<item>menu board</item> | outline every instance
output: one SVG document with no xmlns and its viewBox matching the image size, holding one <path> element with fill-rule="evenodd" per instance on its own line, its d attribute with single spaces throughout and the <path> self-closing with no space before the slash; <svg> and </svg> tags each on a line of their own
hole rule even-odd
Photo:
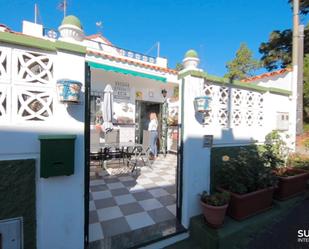
<svg viewBox="0 0 309 249">
<path fill-rule="evenodd" d="M 129 83 L 125 82 L 115 82 L 114 88 L 113 91 L 114 89 L 113 95 L 114 93 L 114 98 L 120 100 L 130 100 L 130 87 Z"/>
</svg>

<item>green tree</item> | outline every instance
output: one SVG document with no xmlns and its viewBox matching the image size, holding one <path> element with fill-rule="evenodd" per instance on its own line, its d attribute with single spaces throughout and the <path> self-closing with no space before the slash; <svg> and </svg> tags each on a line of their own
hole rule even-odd
<svg viewBox="0 0 309 249">
<path fill-rule="evenodd" d="M 305 15 L 309 13 L 309 0 L 300 0 L 300 13 L 303 15 Z M 292 5 L 293 0 L 289 0 L 289 1 Z"/>
<path fill-rule="evenodd" d="M 184 69 L 184 67 L 182 63 L 177 63 L 175 67 L 176 72 L 177 71 L 180 71 Z"/>
<path fill-rule="evenodd" d="M 262 65 L 269 71 L 280 68 L 284 68 L 288 66 L 292 63 L 292 32 L 291 28 L 283 31 L 276 30 L 271 33 L 267 42 L 262 42 L 259 48 L 259 52 L 262 54 L 261 61 Z M 304 121 L 309 123 L 309 22 L 305 28 L 304 33 L 305 37 L 304 38 L 304 82 L 303 97 Z M 309 0 L 300 0 L 300 14 L 304 16 L 309 13 Z M 292 0 L 288 0 L 292 4 Z"/>
<path fill-rule="evenodd" d="M 252 55 L 252 51 L 249 49 L 245 43 L 242 43 L 236 53 L 236 54 L 235 58 L 227 63 L 226 67 L 228 71 L 225 75 L 224 77 L 228 78 L 231 80 L 240 80 L 254 75 L 255 70 L 259 68 L 261 66 L 260 65 L 259 61 L 254 59 Z"/>
<path fill-rule="evenodd" d="M 271 33 L 267 42 L 262 42 L 259 48 L 259 52 L 262 54 L 261 61 L 263 66 L 269 71 L 280 68 L 285 68 L 291 64 L 292 60 L 292 29 L 287 29 L 282 31 L 276 30 Z M 304 54 L 309 53 L 309 22 L 304 31 Z"/>
</svg>

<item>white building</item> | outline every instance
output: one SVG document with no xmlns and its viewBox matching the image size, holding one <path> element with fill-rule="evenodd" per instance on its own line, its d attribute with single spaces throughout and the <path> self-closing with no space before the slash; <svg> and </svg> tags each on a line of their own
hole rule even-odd
<svg viewBox="0 0 309 249">
<path fill-rule="evenodd" d="M 59 28 L 61 36 L 57 40 L 55 32 L 45 30 L 41 25 L 23 22 L 23 33 L 14 32 L 0 25 L 0 177 L 1 183 L 0 196 L 0 233 L 4 234 L 2 238 L 14 238 L 15 244 L 9 244 L 10 249 L 20 248 L 19 241 L 25 248 L 52 249 L 83 249 L 88 240 L 89 172 L 89 121 L 93 129 L 100 99 L 105 86 L 109 84 L 114 87 L 115 109 L 115 126 L 121 130 L 121 141 L 130 141 L 139 140 L 149 111 L 159 112 L 164 99 L 160 92 L 167 89 L 167 98 L 173 97 L 175 89 L 180 85 L 180 107 L 179 116 L 182 122 L 180 141 L 180 162 L 177 167 L 177 195 L 178 221 L 184 228 L 188 228 L 191 217 L 201 213 L 198 194 L 205 190 L 209 191 L 211 182 L 212 155 L 220 148 L 228 151 L 230 147 L 244 146 L 263 142 L 266 134 L 275 129 L 282 130 L 292 150 L 295 145 L 296 94 L 291 85 L 293 73 L 288 71 L 274 76 L 257 80 L 252 83 L 244 82 L 229 83 L 226 79 L 210 75 L 198 68 L 199 59 L 196 52 L 190 50 L 183 60 L 185 69 L 178 74 L 167 67 L 167 60 L 159 57 L 155 58 L 115 47 L 105 38 L 100 35 L 85 37 L 79 20 L 73 16 L 67 16 Z M 40 139 L 56 141 L 49 153 L 57 151 L 57 140 L 61 149 L 62 140 L 74 138 L 68 135 L 75 135 L 73 160 L 74 170 L 69 176 L 63 175 L 45 178 L 42 174 L 47 160 L 42 153 L 45 148 L 40 146 Z M 58 79 L 71 79 L 82 83 L 81 100 L 78 104 L 64 104 L 57 98 L 56 83 Z M 212 102 L 208 111 L 203 114 L 198 113 L 194 108 L 195 97 L 211 97 Z M 161 248 L 176 241 L 187 237 L 188 233 L 184 231 L 180 235 L 172 236 L 168 239 L 148 246 L 148 248 Z M 49 167 L 49 174 L 58 166 L 64 164 L 62 160 L 68 155 L 59 150 L 55 156 Z M 170 106 L 177 112 L 177 105 L 171 101 Z M 88 121 L 87 114 L 89 104 L 92 112 Z"/>
</svg>

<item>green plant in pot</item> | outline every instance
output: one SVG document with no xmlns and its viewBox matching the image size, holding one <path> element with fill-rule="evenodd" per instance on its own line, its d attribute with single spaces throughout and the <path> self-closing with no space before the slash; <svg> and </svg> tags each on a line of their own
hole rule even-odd
<svg viewBox="0 0 309 249">
<path fill-rule="evenodd" d="M 298 153 L 293 153 L 291 154 L 290 154 L 287 161 L 287 165 L 288 165 L 297 169 L 301 169 L 305 170 L 309 172 L 309 156 L 307 155 L 302 154 Z"/>
<path fill-rule="evenodd" d="M 309 177 L 309 160 L 305 156 L 295 155 L 291 155 L 288 159 L 285 167 L 281 167 L 277 168 L 275 172 L 279 179 L 278 186 L 275 193 L 275 198 L 281 200 L 285 200 L 295 196 L 302 193 L 306 190 L 307 181 Z"/>
<path fill-rule="evenodd" d="M 266 163 L 264 158 L 260 156 L 257 147 L 246 148 L 241 149 L 237 157 L 224 161 L 221 168 L 217 172 L 216 177 L 216 181 L 218 184 L 218 189 L 221 191 L 229 191 L 231 195 L 230 206 L 229 204 L 228 214 L 232 217 L 238 220 L 241 220 L 260 212 L 270 208 L 272 204 L 272 198 L 275 187 L 277 183 L 277 178 L 271 167 L 266 166 Z"/>
<path fill-rule="evenodd" d="M 265 137 L 265 143 L 262 149 L 263 150 L 261 154 L 264 158 L 266 165 L 272 168 L 274 172 L 278 178 L 278 186 L 275 191 L 275 198 L 281 200 L 285 200 L 301 193 L 305 191 L 306 187 L 306 182 L 308 178 L 308 173 L 304 169 L 296 168 L 294 162 L 288 156 L 289 150 L 284 140 L 281 138 L 284 136 L 277 131 L 273 131 Z"/>
<path fill-rule="evenodd" d="M 227 192 L 217 193 L 209 195 L 205 190 L 201 195 L 201 204 L 204 216 L 206 221 L 209 225 L 210 226 L 214 228 L 218 228 L 222 226 L 224 222 L 224 218 L 227 210 L 230 197 L 230 194 Z"/>
<path fill-rule="evenodd" d="M 288 148 L 285 141 L 282 138 L 279 132 L 277 131 L 273 131 L 271 132 L 265 136 L 265 140 L 264 145 L 259 147 L 259 156 L 263 158 L 265 164 L 273 169 L 275 169 L 284 165 L 288 154 Z"/>
</svg>

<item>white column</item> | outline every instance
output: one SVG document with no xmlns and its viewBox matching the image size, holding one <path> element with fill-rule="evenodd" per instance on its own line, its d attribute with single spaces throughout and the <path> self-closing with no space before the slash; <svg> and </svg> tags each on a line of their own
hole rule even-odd
<svg viewBox="0 0 309 249">
<path fill-rule="evenodd" d="M 204 190 L 209 191 L 210 183 L 210 148 L 203 148 L 203 137 L 205 130 L 200 122 L 196 118 L 194 107 L 194 98 L 202 95 L 203 79 L 189 76 L 184 77 L 183 85 L 182 98 L 181 110 L 183 124 L 183 184 L 182 188 L 183 192 L 182 213 L 182 224 L 187 227 L 189 226 L 190 218 L 201 213 L 199 198 L 199 194 L 203 192 Z"/>
</svg>

